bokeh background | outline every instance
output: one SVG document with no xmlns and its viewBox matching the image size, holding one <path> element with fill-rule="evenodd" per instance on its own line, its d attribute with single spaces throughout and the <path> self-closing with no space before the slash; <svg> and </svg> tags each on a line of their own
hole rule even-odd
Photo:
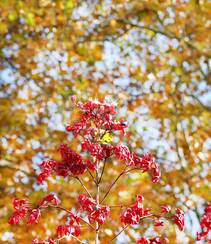
<svg viewBox="0 0 211 244">
<path fill-rule="evenodd" d="M 119 116 L 128 120 L 130 128 L 127 136 L 119 138 L 128 146 L 139 153 L 148 151 L 154 153 L 162 171 L 162 180 L 157 184 L 153 185 L 148 174 L 135 173 L 122 178 L 114 189 L 108 203 L 129 202 L 137 192 L 145 196 L 145 205 L 159 211 L 158 204 L 169 204 L 175 207 L 181 207 L 185 212 L 186 227 L 184 234 L 175 227 L 166 223 L 164 227 L 156 228 L 148 221 L 124 232 L 116 243 L 134 243 L 136 238 L 142 235 L 153 236 L 158 233 L 167 235 L 171 243 L 195 243 L 196 230 L 200 230 L 199 220 L 206 202 L 211 200 L 209 181 L 211 177 L 211 80 L 210 43 L 211 3 L 207 0 L 101 0 L 0 0 L 0 7 L 0 221 L 0 243 L 9 243 L 28 244 L 36 235 L 41 239 L 55 235 L 55 226 L 63 221 L 62 213 L 57 217 L 58 212 L 52 210 L 43 215 L 38 225 L 9 226 L 8 219 L 12 212 L 11 198 L 16 197 L 28 197 L 34 203 L 48 192 L 56 192 L 62 200 L 62 204 L 69 208 L 75 205 L 77 194 L 82 192 L 79 185 L 72 180 L 67 181 L 53 178 L 43 185 L 37 185 L 34 172 L 39 173 L 38 163 L 47 157 L 59 158 L 57 150 L 59 144 L 65 142 L 77 150 L 77 142 L 64 132 L 64 125 L 75 119 L 70 99 L 73 94 L 80 99 L 106 99 L 117 103 Z M 118 210 L 112 213 L 113 220 L 106 224 L 102 233 L 102 243 L 106 243 L 120 228 Z M 110 180 L 120 172 L 122 165 L 115 165 L 114 169 L 109 167 L 104 179 L 104 190 L 108 187 Z M 82 234 L 82 239 L 92 240 L 93 234 L 84 227 Z M 92 184 L 87 174 L 84 178 L 86 186 L 91 190 Z M 62 243 L 75 243 L 70 240 Z"/>
</svg>

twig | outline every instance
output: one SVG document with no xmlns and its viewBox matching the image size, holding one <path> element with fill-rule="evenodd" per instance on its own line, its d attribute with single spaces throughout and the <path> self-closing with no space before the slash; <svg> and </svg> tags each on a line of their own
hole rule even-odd
<svg viewBox="0 0 211 244">
<path fill-rule="evenodd" d="M 145 26 L 133 23 L 127 20 L 123 20 L 122 22 L 130 25 L 133 27 L 140 28 L 138 29 L 143 29 L 147 30 L 152 31 L 152 32 L 157 34 L 157 33 L 167 36 L 169 38 L 174 38 L 179 39 L 179 38 L 175 36 L 171 33 L 169 33 L 162 31 L 158 29 L 153 28 L 148 26 Z"/>
<path fill-rule="evenodd" d="M 95 184 L 97 184 L 97 183 L 94 177 L 90 171 L 89 169 L 87 170 L 88 172 Z"/>
<path fill-rule="evenodd" d="M 108 205 L 110 209 L 111 208 L 123 208 L 128 207 L 134 204 L 135 202 L 127 204 L 111 205 Z"/>
<path fill-rule="evenodd" d="M 83 242 L 78 238 L 70 233 L 69 234 L 61 237 L 62 238 L 57 239 L 57 243 L 59 243 L 59 241 L 69 236 L 70 236 L 76 240 L 80 243 L 85 243 Z"/>
<path fill-rule="evenodd" d="M 189 94 L 190 98 L 191 97 L 196 101 L 197 101 L 200 106 L 210 112 L 211 112 L 211 107 L 209 107 L 203 104 L 200 99 L 196 96 L 192 94 Z"/>
<path fill-rule="evenodd" d="M 104 161 L 102 171 L 98 181 L 98 183 L 99 185 L 102 179 L 103 174 L 104 174 L 105 167 L 107 158 L 105 158 Z"/>
<path fill-rule="evenodd" d="M 79 177 L 75 177 L 75 179 L 77 179 L 80 183 L 86 192 L 89 196 L 89 197 L 93 198 L 91 194 L 91 192 L 90 194 L 88 190 L 82 181 Z"/>
<path fill-rule="evenodd" d="M 99 166 L 98 161 L 96 167 L 96 183 L 97 181 L 96 190 L 96 202 L 98 206 L 99 203 L 100 192 L 99 183 L 98 176 Z M 96 220 L 96 231 L 95 229 L 96 233 L 95 240 L 95 244 L 99 244 L 99 227 L 100 227 L 98 222 Z"/>
<path fill-rule="evenodd" d="M 71 211 L 63 207 L 60 206 L 50 205 L 50 204 L 46 206 L 49 207 L 50 207 L 65 211 L 65 212 L 69 213 L 73 213 Z M 78 216 L 80 219 L 82 221 L 86 224 L 93 229 L 95 229 L 95 227 L 89 223 L 79 216 Z M 46 207 L 41 207 L 44 208 Z"/>
<path fill-rule="evenodd" d="M 127 166 L 125 168 L 118 176 L 114 181 L 109 187 L 108 190 L 101 201 L 99 202 L 102 203 L 103 202 L 109 193 L 112 188 L 122 175 L 123 175 L 128 171 L 125 171 L 125 170 Z"/>
<path fill-rule="evenodd" d="M 129 225 L 126 225 L 126 226 L 122 228 L 122 230 L 115 235 L 110 241 L 109 244 L 111 242 L 119 236 Z"/>
</svg>

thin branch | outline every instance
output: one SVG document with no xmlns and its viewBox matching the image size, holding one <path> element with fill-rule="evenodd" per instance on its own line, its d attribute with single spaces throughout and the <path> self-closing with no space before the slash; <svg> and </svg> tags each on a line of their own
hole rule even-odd
<svg viewBox="0 0 211 244">
<path fill-rule="evenodd" d="M 168 32 L 164 31 L 154 28 L 148 26 L 138 25 L 140 24 L 131 23 L 129 20 L 125 19 L 123 20 L 119 20 L 119 22 L 120 22 L 131 25 L 131 26 L 136 28 L 143 29 L 151 31 L 156 34 L 160 34 L 165 36 L 171 39 L 176 39 L 180 42 L 181 42 L 185 43 L 188 47 L 194 49 L 198 51 L 205 56 L 209 58 L 211 58 L 210 57 L 209 53 L 205 52 L 201 50 L 199 50 L 199 48 L 195 46 L 192 42 L 188 40 L 188 37 L 184 37 L 178 36 L 173 33 L 169 31 Z"/>
<path fill-rule="evenodd" d="M 102 171 L 99 178 L 98 183 L 99 185 L 102 179 L 102 177 L 104 173 L 106 162 L 107 158 L 105 158 L 104 161 Z"/>
<path fill-rule="evenodd" d="M 3 56 L 5 57 L 1 57 L 0 59 L 2 59 L 7 62 L 7 63 L 10 67 L 12 69 L 17 71 L 18 69 L 15 65 L 10 58 Z"/>
<path fill-rule="evenodd" d="M 199 105 L 208 111 L 211 112 L 211 107 L 209 107 L 203 104 L 200 99 L 196 96 L 192 94 L 188 95 L 194 99 L 194 100 L 198 102 L 198 104 L 201 104 Z"/>
<path fill-rule="evenodd" d="M 90 171 L 89 169 L 87 170 L 88 172 L 95 184 L 97 184 L 97 183 L 94 177 Z"/>
<path fill-rule="evenodd" d="M 115 239 L 127 228 L 128 228 L 129 225 L 126 225 L 126 226 L 122 228 L 122 230 L 115 235 L 110 241 L 109 244 L 111 242 Z"/>
<path fill-rule="evenodd" d="M 180 154 L 179 147 L 178 132 L 178 125 L 180 118 L 178 107 L 178 103 L 175 95 L 175 91 L 173 94 L 171 94 L 173 100 L 175 111 L 175 119 L 174 124 L 175 122 L 174 135 L 174 141 L 176 149 L 176 151 L 179 161 L 182 162 L 182 156 Z M 179 80 L 176 85 L 176 91 L 179 85 L 180 81 L 180 80 Z M 184 168 L 183 165 L 182 168 Z"/>
<path fill-rule="evenodd" d="M 96 190 L 96 202 L 98 206 L 99 204 L 100 192 L 99 183 L 98 176 L 99 168 L 99 164 L 97 161 L 96 170 L 96 183 L 97 181 Z M 95 244 L 99 244 L 99 228 L 100 226 L 98 222 L 96 220 L 96 227 L 95 231 L 96 233 L 95 240 Z"/>
<path fill-rule="evenodd" d="M 138 29 L 143 29 L 151 31 L 156 34 L 161 34 L 167 36 L 167 37 L 172 39 L 173 38 L 179 39 L 179 38 L 175 36 L 171 33 L 169 33 L 162 31 L 158 29 L 153 28 L 148 26 L 138 25 L 140 24 L 131 23 L 131 22 L 127 20 L 123 20 L 122 22 L 130 25 L 133 27 L 140 28 Z"/>
<path fill-rule="evenodd" d="M 135 170 L 140 170 L 140 168 L 133 168 L 126 171 L 125 170 L 128 166 L 126 166 L 124 170 L 121 172 L 123 173 L 120 173 L 116 179 L 114 181 L 109 187 L 108 190 L 101 201 L 99 202 L 102 203 L 103 202 L 113 187 L 122 175 L 123 175 Z"/>
<path fill-rule="evenodd" d="M 134 204 L 135 202 L 127 204 L 111 205 L 108 205 L 109 208 L 123 208 L 128 207 Z"/>
<path fill-rule="evenodd" d="M 123 175 L 128 171 L 125 171 L 125 170 L 127 166 L 125 168 L 118 176 L 114 181 L 109 187 L 108 190 L 101 201 L 99 202 L 102 203 L 104 201 L 112 188 L 116 183 L 122 175 Z"/>
<path fill-rule="evenodd" d="M 46 206 L 49 207 L 50 207 L 65 211 L 65 212 L 69 213 L 73 213 L 71 211 L 63 207 L 60 206 L 50 205 L 50 204 Z M 95 227 L 89 223 L 79 216 L 78 216 L 80 219 L 82 221 L 86 224 L 93 229 L 95 229 Z M 43 206 L 42 208 L 44 208 Z"/>
<path fill-rule="evenodd" d="M 76 240 L 80 243 L 84 243 L 86 242 L 82 242 L 79 238 L 75 236 L 70 233 L 69 234 L 61 237 L 62 238 L 57 239 L 57 243 L 59 243 L 59 241 L 69 236 L 70 236 Z"/>
<path fill-rule="evenodd" d="M 73 177 L 78 180 L 86 192 L 89 196 L 89 197 L 93 198 L 91 194 L 91 192 L 90 194 L 88 190 L 82 181 L 79 177 Z"/>
</svg>

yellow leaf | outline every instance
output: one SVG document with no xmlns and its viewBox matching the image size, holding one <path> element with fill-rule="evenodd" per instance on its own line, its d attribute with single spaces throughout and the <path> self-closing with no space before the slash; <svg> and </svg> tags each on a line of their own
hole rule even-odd
<svg viewBox="0 0 211 244">
<path fill-rule="evenodd" d="M 0 22 L 0 34 L 5 34 L 7 32 L 8 28 L 7 24 L 2 22 L 1 24 Z"/>
<path fill-rule="evenodd" d="M 178 66 L 175 70 L 176 75 L 179 75 L 177 76 L 181 75 L 181 70 Z"/>
<path fill-rule="evenodd" d="M 110 133 L 105 133 L 101 139 L 100 141 L 103 143 L 107 143 L 111 141 L 112 141 L 113 137 Z"/>
<path fill-rule="evenodd" d="M 16 20 L 18 16 L 17 17 L 17 12 L 15 10 L 11 11 L 8 15 L 9 22 L 10 20 L 11 22 Z"/>
<path fill-rule="evenodd" d="M 28 13 L 27 14 L 26 21 L 28 25 L 33 26 L 35 25 L 35 21 L 34 14 L 30 12 Z"/>
</svg>

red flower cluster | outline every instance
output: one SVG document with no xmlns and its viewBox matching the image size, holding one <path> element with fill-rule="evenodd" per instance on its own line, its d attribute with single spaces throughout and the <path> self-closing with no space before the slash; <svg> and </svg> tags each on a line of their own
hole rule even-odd
<svg viewBox="0 0 211 244">
<path fill-rule="evenodd" d="M 157 214 L 154 216 L 158 218 L 157 219 L 156 221 L 155 219 L 154 226 L 159 227 L 157 226 L 162 226 L 164 225 L 164 221 L 160 220 L 159 218 L 163 216 L 159 214 Z M 160 205 L 161 211 L 161 213 L 165 215 L 170 212 L 171 208 L 170 206 L 166 205 L 162 205 L 161 207 Z"/>
<path fill-rule="evenodd" d="M 168 239 L 166 238 L 162 238 L 159 236 L 152 238 L 151 239 L 143 237 L 141 237 L 141 238 L 137 240 L 136 244 L 162 244 L 169 243 Z"/>
<path fill-rule="evenodd" d="M 127 165 L 132 166 L 130 165 L 134 165 L 133 157 L 128 147 L 124 145 L 117 145 L 114 149 L 115 156 L 120 160 L 123 160 L 126 164 Z"/>
<path fill-rule="evenodd" d="M 154 226 L 158 227 L 159 226 L 163 226 L 164 224 L 164 222 L 163 221 L 158 219 L 158 221 L 157 219 L 154 223 Z"/>
<path fill-rule="evenodd" d="M 121 214 L 120 219 L 123 224 L 128 225 L 126 224 L 131 224 L 133 225 L 138 224 L 141 218 L 142 217 L 150 215 L 150 210 L 148 208 L 144 209 L 143 204 L 143 196 L 139 195 L 137 195 L 136 201 L 134 205 L 132 207 L 128 208 Z"/>
<path fill-rule="evenodd" d="M 29 209 L 29 215 L 27 223 L 28 224 L 38 223 L 38 220 L 41 215 L 41 212 L 39 208 L 35 209 Z"/>
<path fill-rule="evenodd" d="M 70 213 L 69 218 L 69 223 L 66 225 L 61 225 L 57 227 L 57 234 L 58 238 L 60 238 L 64 236 L 67 236 L 71 234 L 71 235 L 76 236 L 80 235 L 81 229 L 80 231 L 79 218 L 76 214 L 72 213 Z"/>
<path fill-rule="evenodd" d="M 52 203 L 52 204 L 57 206 L 58 204 L 59 206 L 60 201 L 58 197 L 54 194 L 49 194 L 40 201 L 39 206 L 41 206 L 41 207 L 50 204 L 48 203 Z"/>
<path fill-rule="evenodd" d="M 86 163 L 88 169 L 92 171 L 96 171 L 97 167 L 96 169 L 96 162 L 89 160 L 87 160 Z"/>
<path fill-rule="evenodd" d="M 114 104 L 103 102 L 94 101 L 90 100 L 90 101 L 83 103 L 80 102 L 76 104 L 79 109 L 81 110 L 82 114 L 79 121 L 76 122 L 72 125 L 67 125 L 65 129 L 69 132 L 73 132 L 74 136 L 80 135 L 79 134 L 83 136 L 90 135 L 94 135 L 95 131 L 98 129 L 110 130 L 110 131 L 114 130 L 114 131 L 118 130 L 122 132 L 124 134 L 127 127 L 127 122 L 121 120 L 121 121 L 117 122 L 114 120 L 114 116 L 116 113 Z M 91 121 L 94 125 L 94 127 L 91 127 Z"/>
<path fill-rule="evenodd" d="M 175 213 L 174 214 L 170 213 L 171 207 L 167 205 L 162 205 L 161 208 L 161 212 L 163 215 L 158 214 L 154 215 L 158 219 L 154 222 L 154 226 L 163 226 L 164 224 L 164 222 L 158 218 L 162 217 L 165 218 L 168 213 L 168 218 L 172 218 L 173 222 L 173 223 L 177 225 L 182 232 L 184 229 L 184 213 L 181 209 L 177 208 Z"/>
<path fill-rule="evenodd" d="M 78 203 L 80 204 L 81 208 L 83 211 L 92 212 L 95 206 L 97 205 L 96 200 L 93 199 L 88 197 L 84 194 L 80 194 L 78 197 Z"/>
<path fill-rule="evenodd" d="M 62 160 L 63 161 L 59 162 L 52 160 L 46 160 L 44 161 L 40 164 L 41 172 L 38 176 L 38 182 L 41 183 L 49 176 L 53 173 L 57 175 L 65 177 L 69 175 L 79 175 L 84 173 L 86 169 L 86 165 L 83 163 L 81 155 L 71 149 L 66 145 L 62 144 L 59 149 L 61 154 Z"/>
<path fill-rule="evenodd" d="M 97 160 L 102 160 L 106 155 L 104 153 L 103 147 L 99 144 L 91 141 L 89 140 L 84 140 L 86 141 L 82 142 L 81 147 L 82 147 L 82 151 L 87 151 L 89 152 L 91 156 L 96 157 Z"/>
<path fill-rule="evenodd" d="M 36 238 L 32 240 L 32 244 L 55 244 L 58 243 L 50 238 L 47 239 L 49 240 L 44 241 L 40 241 Z"/>
<path fill-rule="evenodd" d="M 92 210 L 88 215 L 88 218 L 90 223 L 96 222 L 100 224 L 104 224 L 110 212 L 110 208 L 107 206 L 101 206 L 97 205 L 93 208 L 93 212 Z"/>
<path fill-rule="evenodd" d="M 27 224 L 32 224 L 37 223 L 38 220 L 41 214 L 40 209 L 32 209 L 29 207 L 29 203 L 28 200 L 24 199 L 20 199 L 16 198 L 13 201 L 13 206 L 15 210 L 13 214 L 12 215 L 9 220 L 9 224 L 13 225 L 15 224 L 19 224 L 21 220 L 28 216 Z"/>
<path fill-rule="evenodd" d="M 95 222 L 99 222 L 97 223 L 101 224 L 105 223 L 106 219 L 108 216 L 110 212 L 110 208 L 107 206 L 102 206 L 98 204 L 97 203 L 95 199 L 90 198 L 83 194 L 82 194 L 78 196 L 78 201 L 80 205 L 82 210 L 87 212 L 88 214 L 88 218 L 90 223 Z"/>
<path fill-rule="evenodd" d="M 202 230 L 202 232 L 197 232 L 197 240 L 200 240 L 208 236 L 208 235 L 211 230 L 211 204 L 209 203 L 205 209 L 204 215 L 202 217 L 200 223 Z"/>
<path fill-rule="evenodd" d="M 86 165 L 83 163 L 81 155 L 71 149 L 66 145 L 62 144 L 60 147 L 60 151 L 62 159 L 62 162 L 61 162 L 57 164 L 57 168 L 56 170 L 58 175 L 64 176 L 64 177 L 68 175 L 79 175 L 84 173 L 86 169 Z"/>
<path fill-rule="evenodd" d="M 56 161 L 52 160 L 46 160 L 44 161 L 40 164 L 41 172 L 38 176 L 37 179 L 39 183 L 41 183 L 48 177 L 52 174 L 54 170 L 57 163 Z"/>
<path fill-rule="evenodd" d="M 167 205 L 163 205 L 159 207 L 161 207 L 161 212 L 164 214 L 166 214 L 170 212 L 171 208 L 171 207 Z"/>
<path fill-rule="evenodd" d="M 107 157 L 111 156 L 113 150 L 113 146 L 109 145 L 102 145 L 98 143 L 93 142 L 87 139 L 86 140 L 82 142 L 81 147 L 82 147 L 82 151 L 86 151 L 90 153 L 91 156 L 96 157 L 97 160 L 103 160 L 105 158 L 109 158 Z"/>
<path fill-rule="evenodd" d="M 15 225 L 13 224 L 19 224 L 21 220 L 28 216 L 27 224 L 30 224 L 37 223 L 39 218 L 41 214 L 40 209 L 31 209 L 29 206 L 29 202 L 25 199 L 19 199 L 17 198 L 13 200 L 13 206 L 15 210 L 9 220 L 9 224 Z"/>
<path fill-rule="evenodd" d="M 59 200 L 56 195 L 52 194 L 50 194 L 42 199 L 39 204 L 38 208 L 30 208 L 30 204 L 29 204 L 28 200 L 24 199 L 19 199 L 17 198 L 13 200 L 13 206 L 15 210 L 9 220 L 9 224 L 19 224 L 21 220 L 27 217 L 27 224 L 33 224 L 38 222 L 39 218 L 41 215 L 41 208 L 46 205 L 50 203 L 57 205 L 59 204 Z"/>
<path fill-rule="evenodd" d="M 184 213 L 181 209 L 177 208 L 176 211 L 176 212 L 173 216 L 173 222 L 178 226 L 181 231 L 185 230 L 184 229 Z"/>
<path fill-rule="evenodd" d="M 153 183 L 157 183 L 159 180 L 161 176 L 161 174 L 157 164 L 156 165 L 155 158 L 150 154 L 148 153 L 141 156 L 136 155 L 138 154 L 133 154 L 133 159 L 134 165 L 139 167 L 141 168 L 143 172 L 147 172 L 147 171 L 151 172 L 152 176 L 152 181 Z"/>
<path fill-rule="evenodd" d="M 28 212 L 29 206 L 29 202 L 25 199 L 19 199 L 17 198 L 13 200 L 13 207 L 15 210 L 13 214 L 12 215 L 9 220 L 9 224 L 19 224 L 20 221 L 24 218 L 25 218 Z"/>
<path fill-rule="evenodd" d="M 143 172 L 147 172 L 145 171 L 151 172 L 152 176 L 152 181 L 153 183 L 157 183 L 159 180 L 161 176 L 158 166 L 155 161 L 155 159 L 152 155 L 148 154 L 148 153 L 141 156 L 136 155 L 138 154 L 132 153 L 131 153 L 128 147 L 124 145 L 118 145 L 114 147 L 114 152 L 117 158 L 124 161 L 128 166 L 134 166 L 139 167 L 142 171 Z"/>
</svg>

